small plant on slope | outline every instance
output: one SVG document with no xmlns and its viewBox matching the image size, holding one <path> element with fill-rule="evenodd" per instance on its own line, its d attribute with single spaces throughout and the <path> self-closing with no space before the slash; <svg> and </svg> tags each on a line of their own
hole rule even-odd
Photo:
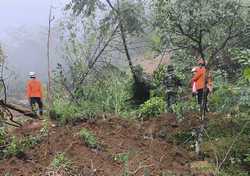
<svg viewBox="0 0 250 176">
<path fill-rule="evenodd" d="M 98 146 L 98 145 L 95 135 L 85 128 L 84 128 L 80 131 L 79 135 L 81 139 L 82 140 L 83 140 L 88 147 L 93 148 L 97 148 Z"/>
<path fill-rule="evenodd" d="M 70 160 L 66 158 L 65 154 L 63 153 L 58 153 L 54 158 L 51 163 L 51 166 L 56 169 L 65 168 L 69 168 L 71 165 L 72 164 Z"/>
<path fill-rule="evenodd" d="M 139 115 L 139 117 L 153 117 L 157 116 L 161 113 L 164 112 L 165 101 L 164 100 L 162 97 L 153 97 L 147 101 L 143 104 L 141 105 L 138 111 Z"/>
</svg>

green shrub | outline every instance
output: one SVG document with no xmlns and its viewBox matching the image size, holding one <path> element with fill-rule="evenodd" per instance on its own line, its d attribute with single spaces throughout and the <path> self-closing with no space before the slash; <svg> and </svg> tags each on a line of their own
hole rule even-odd
<svg viewBox="0 0 250 176">
<path fill-rule="evenodd" d="M 250 164 L 250 154 L 245 154 L 246 158 L 245 157 L 244 162 L 248 164 L 249 166 Z"/>
<path fill-rule="evenodd" d="M 221 112 L 225 112 L 229 114 L 234 114 L 236 115 L 240 113 L 250 113 L 249 108 L 250 110 L 250 93 L 249 84 L 246 80 L 241 77 L 238 81 L 233 84 L 221 84 L 220 80 L 215 81 L 215 85 L 214 87 L 215 91 L 209 97 L 209 105 L 212 111 Z"/>
<path fill-rule="evenodd" d="M 96 148 L 98 147 L 98 143 L 96 139 L 95 135 L 85 128 L 84 128 L 80 131 L 79 135 L 81 139 L 82 140 L 83 140 L 88 147 L 92 148 Z"/>
<path fill-rule="evenodd" d="M 53 114 L 57 115 L 53 118 L 59 121 L 64 124 L 67 123 L 75 117 L 80 111 L 78 107 L 74 104 L 69 102 L 69 101 L 62 99 L 56 99 L 53 103 Z"/>
<path fill-rule="evenodd" d="M 120 162 L 121 163 L 127 163 L 129 159 L 129 152 L 125 152 L 127 153 L 121 153 L 114 155 L 113 159 L 116 161 Z"/>
<path fill-rule="evenodd" d="M 57 153 L 51 163 L 51 167 L 54 169 L 65 169 L 63 170 L 71 168 L 72 164 L 72 162 L 67 158 L 66 157 L 64 153 L 58 153 L 58 155 Z"/>
<path fill-rule="evenodd" d="M 231 112 L 236 106 L 237 108 L 237 104 L 239 101 L 238 94 L 236 90 L 231 86 L 227 85 L 223 85 L 218 87 L 217 87 L 215 92 L 209 98 L 209 105 L 211 109 L 211 110 L 219 112 L 228 112 L 231 108 Z"/>
<path fill-rule="evenodd" d="M 23 145 L 22 145 L 20 140 L 18 140 L 15 136 L 13 137 L 12 137 L 11 141 L 7 148 L 6 147 L 5 153 L 4 151 L 6 157 L 15 156 L 22 154 L 24 152 L 24 148 Z"/>
<path fill-rule="evenodd" d="M 217 138 L 208 142 L 204 142 L 203 146 L 203 150 L 207 156 L 211 157 L 209 158 L 214 158 L 214 151 L 216 151 L 216 154 L 219 161 L 220 162 L 225 158 L 227 151 L 228 153 L 229 148 L 232 144 L 234 141 L 236 136 L 230 137 L 223 137 Z M 227 166 L 241 164 L 243 163 L 246 156 L 245 156 L 248 151 L 248 150 L 250 147 L 249 141 L 249 137 L 246 135 L 244 135 L 240 137 L 239 136 L 237 142 L 234 144 L 227 159 L 224 163 L 224 166 L 229 167 Z"/>
<path fill-rule="evenodd" d="M 48 136 L 49 130 L 49 119 L 47 118 L 45 119 L 44 119 L 42 124 L 43 126 L 40 131 L 40 135 L 41 137 L 45 137 Z"/>
<path fill-rule="evenodd" d="M 138 111 L 139 115 L 139 117 L 155 117 L 159 115 L 160 113 L 164 112 L 165 103 L 164 98 L 160 97 L 153 97 L 151 98 L 143 104 L 140 107 Z"/>
<path fill-rule="evenodd" d="M 40 142 L 40 137 L 34 137 L 32 136 L 26 137 L 22 139 L 18 139 L 15 136 L 11 138 L 10 142 L 6 148 L 4 150 L 4 157 L 19 156 L 21 156 L 24 152 L 26 150 L 32 147 Z"/>
<path fill-rule="evenodd" d="M 104 112 L 122 114 L 129 108 L 128 104 L 128 100 L 130 99 L 131 90 L 130 89 L 132 84 L 129 78 L 125 75 L 111 73 L 107 73 L 106 77 L 105 79 L 101 79 L 97 81 L 88 83 L 88 84 L 81 87 L 75 92 L 75 97 L 77 97 L 77 103 L 72 102 L 68 97 L 68 99 L 62 98 L 56 98 L 53 105 L 53 109 L 51 113 L 54 118 L 64 124 L 70 122 L 79 121 L 77 120 L 93 118 L 98 114 Z"/>
<path fill-rule="evenodd" d="M 249 176 L 249 174 L 247 172 L 243 171 L 237 166 L 233 165 L 234 166 L 225 169 L 221 171 L 216 175 L 220 176 Z"/>
<path fill-rule="evenodd" d="M 2 126 L 0 129 L 0 144 L 1 146 L 6 144 L 6 142 L 7 134 L 4 128 Z"/>
<path fill-rule="evenodd" d="M 123 164 L 123 171 L 122 176 L 129 176 L 131 175 L 129 171 L 129 166 L 128 162 L 129 164 L 129 159 L 133 153 L 132 151 L 128 151 L 128 152 L 116 154 L 113 156 L 114 161 L 116 161 Z"/>
<path fill-rule="evenodd" d="M 159 66 L 157 70 L 154 71 L 153 76 L 153 85 L 157 87 L 158 86 L 162 84 L 162 80 L 163 80 L 166 74 L 166 65 L 163 65 L 163 64 Z"/>
<path fill-rule="evenodd" d="M 184 118 L 185 113 L 193 111 L 198 111 L 199 109 L 199 107 L 197 103 L 195 98 L 191 99 L 193 100 L 186 100 L 188 101 L 180 100 L 182 101 L 177 101 L 177 103 L 172 105 L 173 114 L 174 113 L 175 113 L 178 120 L 180 120 Z"/>
</svg>

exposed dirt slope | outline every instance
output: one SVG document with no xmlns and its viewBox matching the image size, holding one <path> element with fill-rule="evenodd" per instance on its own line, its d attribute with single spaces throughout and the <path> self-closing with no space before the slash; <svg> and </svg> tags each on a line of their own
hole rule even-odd
<svg viewBox="0 0 250 176">
<path fill-rule="evenodd" d="M 70 125 L 62 127 L 50 127 L 49 146 L 47 137 L 42 143 L 25 152 L 26 156 L 22 158 L 13 157 L 9 159 L 5 160 L 0 163 L 0 176 L 8 172 L 15 176 L 34 176 L 43 175 L 50 164 L 55 155 L 60 152 L 65 152 L 66 156 L 72 161 L 77 168 L 83 168 L 94 171 L 94 175 L 103 176 L 118 176 L 123 174 L 124 170 L 124 164 L 113 159 L 115 155 L 129 152 L 129 157 L 128 168 L 130 172 L 137 176 L 141 176 L 146 172 L 153 176 L 160 175 L 167 171 L 172 171 L 180 175 L 191 172 L 190 167 L 191 158 L 186 150 L 173 144 L 173 142 L 165 140 L 158 135 L 163 129 L 167 133 L 174 133 L 183 128 L 191 128 L 185 121 L 181 126 L 176 125 L 175 118 L 169 114 L 161 116 L 161 118 L 143 122 L 137 122 L 125 120 L 116 117 L 112 117 L 107 119 L 100 119 L 95 122 L 89 123 L 81 123 L 74 126 Z M 79 138 L 78 133 L 83 127 L 88 129 L 96 135 L 101 146 L 100 150 L 94 150 L 87 147 Z M 21 128 L 14 131 L 14 134 L 19 136 L 36 135 L 42 126 L 40 121 L 34 121 L 28 123 Z"/>
</svg>

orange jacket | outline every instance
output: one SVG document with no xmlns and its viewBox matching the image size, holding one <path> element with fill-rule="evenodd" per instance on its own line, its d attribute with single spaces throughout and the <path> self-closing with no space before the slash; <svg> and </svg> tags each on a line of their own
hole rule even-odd
<svg viewBox="0 0 250 176">
<path fill-rule="evenodd" d="M 32 79 L 28 81 L 26 87 L 26 94 L 28 98 L 33 97 L 37 97 L 42 98 L 43 94 L 42 96 L 42 86 L 40 81 L 36 79 Z"/>
<path fill-rule="evenodd" d="M 204 67 L 200 67 L 196 70 L 196 74 L 193 76 L 192 81 L 193 82 L 195 82 L 196 88 L 197 90 L 202 89 L 206 86 L 205 85 L 206 80 L 205 82 L 206 74 L 206 68 Z M 211 74 L 208 75 L 207 86 L 208 88 L 212 87 L 212 81 Z"/>
<path fill-rule="evenodd" d="M 196 88 L 197 90 L 202 89 L 205 87 L 205 75 L 206 71 L 205 67 L 199 67 L 198 69 L 197 67 L 196 74 L 193 76 L 192 81 L 193 82 L 197 83 L 196 84 Z"/>
</svg>

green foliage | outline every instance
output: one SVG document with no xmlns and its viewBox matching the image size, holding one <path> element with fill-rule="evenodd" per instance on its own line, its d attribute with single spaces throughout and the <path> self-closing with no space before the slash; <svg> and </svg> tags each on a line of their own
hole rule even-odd
<svg viewBox="0 0 250 176">
<path fill-rule="evenodd" d="M 243 171 L 238 167 L 240 166 L 232 166 L 232 167 L 225 169 L 224 170 L 219 172 L 217 175 L 220 176 L 248 176 L 249 174 L 247 172 Z"/>
<path fill-rule="evenodd" d="M 89 16 L 95 13 L 96 9 L 96 6 L 101 9 L 104 7 L 102 3 L 100 1 L 96 0 L 84 0 L 86 1 L 78 0 L 74 0 L 67 4 L 66 8 L 65 9 L 67 10 L 72 9 L 73 13 L 77 14 L 78 15 L 82 13 L 87 16 Z"/>
<path fill-rule="evenodd" d="M 250 154 L 246 154 L 245 156 L 247 157 L 244 159 L 244 162 L 248 164 L 249 166 L 250 164 Z"/>
<path fill-rule="evenodd" d="M 100 23 L 101 29 L 108 28 L 109 31 L 112 25 L 117 22 L 117 18 L 122 19 L 122 23 L 124 27 L 125 31 L 131 34 L 137 33 L 138 34 L 142 32 L 143 30 L 143 19 L 144 21 L 143 15 L 144 11 L 143 4 L 141 1 L 132 1 L 122 0 L 119 4 L 119 8 L 117 3 L 113 3 L 110 0 L 112 8 L 110 10 L 106 10 L 110 8 L 110 7 L 109 3 L 100 1 L 101 0 L 90 0 L 86 1 L 76 0 L 71 2 L 67 5 L 66 10 L 72 10 L 74 14 L 78 16 L 82 13 L 83 17 L 87 18 L 91 16 L 97 18 L 97 16 L 95 16 L 96 11 L 101 11 L 103 14 L 103 18 L 99 19 Z"/>
<path fill-rule="evenodd" d="M 15 156 L 20 154 L 23 153 L 23 149 L 24 149 L 20 141 L 17 141 L 19 140 L 15 137 L 13 137 L 10 144 L 9 145 L 6 150 L 5 153 L 6 156 Z"/>
<path fill-rule="evenodd" d="M 154 71 L 153 76 L 152 86 L 153 88 L 150 93 L 150 96 L 153 97 L 157 96 L 160 97 L 164 97 L 165 95 L 164 87 L 163 87 L 162 83 L 164 79 L 166 72 L 166 66 L 164 65 L 160 65 L 156 71 Z"/>
<path fill-rule="evenodd" d="M 149 38 L 150 42 L 150 46 L 152 50 L 153 51 L 154 51 L 158 54 L 160 54 L 161 53 L 163 48 L 161 47 L 163 46 L 161 36 L 155 31 L 153 31 L 153 32 L 149 34 L 150 40 Z"/>
<path fill-rule="evenodd" d="M 235 107 L 235 106 L 237 103 L 237 92 L 232 88 L 235 88 L 229 85 L 220 85 L 220 87 L 216 89 L 216 90 L 209 99 L 210 101 L 210 103 L 209 104 L 213 111 L 219 111 L 223 112 L 227 111 L 231 108 Z"/>
<path fill-rule="evenodd" d="M 232 60 L 236 61 L 236 62 L 244 67 L 245 66 L 250 66 L 250 49 L 234 48 L 233 48 L 229 50 L 229 52 L 231 55 L 232 56 Z"/>
<path fill-rule="evenodd" d="M 216 151 L 216 154 L 218 158 L 219 162 L 223 162 L 221 161 L 225 158 L 227 151 L 228 153 L 229 148 L 232 144 L 235 139 L 236 136 L 230 137 L 232 136 L 228 137 L 218 137 L 215 139 L 210 140 L 212 141 L 206 142 L 204 143 L 203 147 L 205 154 L 211 158 L 215 157 L 214 156 L 214 151 Z M 225 160 L 224 166 L 230 167 L 232 165 L 240 165 L 243 163 L 246 156 L 245 156 L 248 151 L 248 149 L 250 146 L 248 142 L 247 142 L 249 139 L 249 137 L 245 135 L 240 136 L 242 137 L 238 137 L 237 141 L 232 148 L 230 152 L 230 154 L 226 161 Z"/>
<path fill-rule="evenodd" d="M 43 120 L 43 126 L 40 131 L 41 138 L 42 137 L 48 136 L 49 130 L 49 118 L 48 120 L 47 118 Z"/>
<path fill-rule="evenodd" d="M 6 144 L 7 134 L 4 128 L 2 127 L 0 127 L 0 146 L 1 146 Z"/>
<path fill-rule="evenodd" d="M 124 74 L 117 72 L 106 72 L 108 73 L 104 73 L 106 78 L 88 86 L 84 87 L 80 93 L 82 98 L 82 102 L 90 100 L 101 112 L 112 112 L 118 114 L 119 114 L 124 110 L 127 108 L 127 100 L 130 99 L 131 95 L 131 88 L 132 84 L 129 78 Z"/>
<path fill-rule="evenodd" d="M 241 1 L 231 0 L 216 0 L 207 1 L 185 0 L 186 1 L 178 0 L 171 0 L 167 1 L 163 0 L 154 0 L 155 10 L 155 23 L 162 36 L 166 35 L 166 45 L 174 49 L 181 48 L 179 52 L 194 55 L 200 55 L 209 61 L 209 65 L 218 60 L 217 56 L 219 51 L 225 50 L 233 45 L 237 47 L 241 45 L 241 39 L 249 35 L 248 27 L 250 23 L 248 19 L 250 15 L 247 9 L 243 7 Z M 185 62 L 190 60 L 182 56 L 182 61 Z M 223 63 L 223 59 L 219 58 Z"/>
<path fill-rule="evenodd" d="M 98 147 L 98 143 L 96 138 L 94 134 L 87 129 L 86 128 L 82 128 L 79 134 L 79 135 L 81 139 L 82 140 L 83 140 L 88 147 L 92 148 L 96 148 Z"/>
<path fill-rule="evenodd" d="M 243 84 L 239 82 L 240 83 L 232 85 L 228 84 L 221 84 L 217 86 L 219 87 L 215 87 L 216 91 L 210 96 L 209 101 L 210 106 L 213 111 L 222 112 L 227 112 L 232 114 L 236 114 L 240 112 L 246 113 L 249 112 L 250 103 L 250 91 L 248 87 L 249 85 L 245 82 L 243 80 Z"/>
<path fill-rule="evenodd" d="M 128 102 L 131 96 L 131 90 L 132 82 L 127 75 L 118 71 L 112 70 L 114 71 L 106 70 L 104 69 L 103 75 L 97 75 L 101 77 L 101 78 L 95 82 L 91 82 L 78 88 L 77 92 L 73 95 L 77 97 L 78 104 L 73 102 L 69 99 L 65 99 L 65 96 L 58 96 L 53 103 L 53 109 L 52 113 L 55 119 L 59 120 L 63 124 L 83 119 L 95 118 L 96 114 L 105 112 L 118 114 L 118 115 L 122 114 L 129 109 Z"/>
<path fill-rule="evenodd" d="M 164 98 L 160 97 L 153 97 L 151 98 L 143 104 L 142 104 L 138 110 L 139 116 L 140 117 L 147 117 L 145 118 L 150 117 L 157 117 L 160 113 L 164 112 L 165 103 Z"/>
<path fill-rule="evenodd" d="M 174 113 L 175 113 L 178 120 L 180 120 L 184 118 L 185 113 L 190 112 L 194 112 L 198 110 L 199 108 L 199 107 L 195 98 L 194 98 L 190 100 L 183 100 L 177 101 L 177 103 L 172 105 L 172 109 Z"/>
<path fill-rule="evenodd" d="M 115 160 L 113 161 L 118 161 L 120 163 L 128 163 L 129 157 L 129 152 L 125 152 L 127 153 L 121 153 L 114 155 L 113 159 Z"/>
<path fill-rule="evenodd" d="M 122 20 L 123 25 L 125 26 L 125 30 L 130 34 L 140 34 L 144 32 L 144 20 L 147 20 L 143 18 L 144 9 L 143 8 L 143 3 L 139 1 L 137 2 L 135 1 L 131 2 L 133 1 L 122 0 L 119 8 L 120 10 L 120 16 Z"/>
<path fill-rule="evenodd" d="M 61 99 L 56 99 L 53 103 L 53 109 L 51 114 L 53 114 L 52 117 L 53 118 L 56 120 L 57 120 L 63 124 L 69 123 L 74 121 L 77 120 L 83 116 L 84 118 L 84 111 L 82 111 L 86 109 L 81 110 L 80 107 L 79 107 L 73 103 L 70 103 L 69 101 L 59 98 Z"/>
<path fill-rule="evenodd" d="M 33 136 L 29 136 L 24 138 L 18 139 L 17 137 L 13 136 L 8 144 L 6 148 L 4 148 L 3 153 L 3 157 L 19 156 L 23 156 L 22 155 L 25 151 L 26 150 L 31 148 L 35 145 L 39 143 L 41 139 L 40 140 L 40 136 L 35 137 Z"/>
<path fill-rule="evenodd" d="M 246 67 L 248 68 L 245 68 L 243 73 L 245 80 L 246 78 L 249 82 L 250 80 L 250 67 Z"/>
<path fill-rule="evenodd" d="M 64 153 L 58 153 L 58 155 L 57 153 L 51 163 L 52 168 L 57 170 L 62 169 L 66 170 L 71 168 L 72 164 L 72 162 L 66 157 Z"/>
</svg>

